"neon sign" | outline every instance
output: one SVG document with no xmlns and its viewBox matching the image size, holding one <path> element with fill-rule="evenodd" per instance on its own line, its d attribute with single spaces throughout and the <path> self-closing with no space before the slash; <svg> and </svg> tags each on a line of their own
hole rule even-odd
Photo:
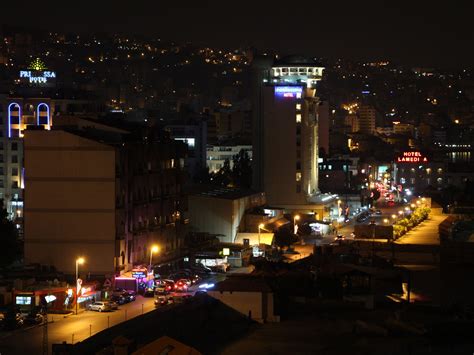
<svg viewBox="0 0 474 355">
<path fill-rule="evenodd" d="M 7 111 L 8 111 L 8 137 L 11 138 L 12 136 L 12 124 L 17 124 L 19 127 L 18 132 L 20 131 L 21 123 L 21 108 L 19 104 L 15 102 L 9 104 Z M 18 117 L 18 123 L 12 123 L 12 117 Z M 13 109 L 11 109 L 15 107 L 18 109 L 15 112 Z M 19 135 L 20 137 L 20 132 Z"/>
<path fill-rule="evenodd" d="M 28 80 L 29 83 L 34 84 L 45 84 L 51 81 L 56 78 L 56 73 L 53 71 L 41 71 L 21 70 L 19 74 L 20 79 L 27 80 Z"/>
<path fill-rule="evenodd" d="M 400 163 L 413 163 L 428 162 L 428 161 L 427 157 L 422 154 L 422 153 L 418 151 L 413 151 L 415 152 L 403 152 L 402 156 L 397 157 L 397 162 Z"/>
<path fill-rule="evenodd" d="M 37 107 L 37 124 L 38 126 L 43 124 L 40 119 L 45 117 L 40 115 L 42 112 L 46 113 L 46 124 L 48 131 L 50 128 L 50 108 L 48 104 L 44 103 L 40 103 Z M 41 106 L 45 108 L 45 110 L 41 110 Z"/>
<path fill-rule="evenodd" d="M 302 92 L 303 87 L 297 86 L 276 86 L 275 89 L 275 96 L 279 97 L 288 98 L 300 97 Z"/>
</svg>

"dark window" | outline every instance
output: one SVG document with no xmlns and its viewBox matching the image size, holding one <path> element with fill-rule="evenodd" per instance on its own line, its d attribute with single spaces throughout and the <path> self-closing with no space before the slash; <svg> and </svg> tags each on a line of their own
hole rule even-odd
<svg viewBox="0 0 474 355">
<path fill-rule="evenodd" d="M 12 188 L 18 188 L 18 182 L 17 181 L 13 181 L 12 184 Z"/>
<path fill-rule="evenodd" d="M 296 170 L 301 170 L 301 163 L 302 162 L 298 161 L 296 163 Z"/>
<path fill-rule="evenodd" d="M 4 173 L 3 167 L 0 167 L 0 175 L 3 175 Z"/>
<path fill-rule="evenodd" d="M 12 168 L 12 176 L 18 176 L 18 168 Z"/>
<path fill-rule="evenodd" d="M 14 151 L 18 150 L 18 143 L 16 142 L 12 142 L 11 145 L 11 150 Z"/>
<path fill-rule="evenodd" d="M 301 186 L 302 185 L 298 184 L 296 186 L 296 193 L 301 193 Z"/>
<path fill-rule="evenodd" d="M 11 162 L 14 163 L 18 163 L 18 156 L 16 155 L 12 155 L 11 158 Z"/>
</svg>

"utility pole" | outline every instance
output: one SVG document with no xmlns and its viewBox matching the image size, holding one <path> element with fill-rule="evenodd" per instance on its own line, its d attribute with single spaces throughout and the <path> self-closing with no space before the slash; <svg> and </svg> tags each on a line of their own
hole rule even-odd
<svg viewBox="0 0 474 355">
<path fill-rule="evenodd" d="M 375 246 L 375 227 L 376 225 L 374 220 L 373 219 L 370 223 L 370 224 L 372 227 L 372 265 L 374 265 Z"/>
<path fill-rule="evenodd" d="M 44 312 L 43 325 L 43 335 L 42 354 L 44 355 L 48 355 L 49 351 L 48 346 L 48 316 L 47 312 Z"/>
</svg>

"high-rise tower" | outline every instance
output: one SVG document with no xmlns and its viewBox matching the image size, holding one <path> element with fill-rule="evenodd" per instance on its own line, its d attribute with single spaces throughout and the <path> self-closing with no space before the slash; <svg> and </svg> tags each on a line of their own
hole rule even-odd
<svg viewBox="0 0 474 355">
<path fill-rule="evenodd" d="M 274 62 L 268 58 L 257 58 L 254 63 L 254 82 L 253 91 L 254 129 L 253 136 L 254 188 L 266 193 L 268 204 L 275 206 L 281 206 L 289 208 L 311 204 L 319 194 L 318 185 L 318 106 L 320 102 L 316 94 L 316 84 L 321 79 L 324 68 L 313 60 L 293 55 Z"/>
</svg>

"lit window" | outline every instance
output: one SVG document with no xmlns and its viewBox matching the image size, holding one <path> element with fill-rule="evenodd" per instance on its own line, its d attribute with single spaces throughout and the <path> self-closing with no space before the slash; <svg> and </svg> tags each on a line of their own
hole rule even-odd
<svg viewBox="0 0 474 355">
<path fill-rule="evenodd" d="M 16 304 L 19 305 L 30 305 L 31 303 L 31 297 L 21 296 L 16 296 Z"/>
<path fill-rule="evenodd" d="M 437 182 L 438 184 L 442 184 L 443 183 L 443 179 L 441 178 L 437 178 Z"/>
<path fill-rule="evenodd" d="M 442 174 L 443 173 L 443 169 L 442 168 L 438 168 L 437 170 L 438 174 Z"/>
<path fill-rule="evenodd" d="M 301 110 L 301 104 L 297 103 L 299 104 L 296 104 L 296 110 Z"/>
<path fill-rule="evenodd" d="M 296 180 L 297 182 L 301 181 L 302 174 L 300 173 L 302 172 L 297 172 L 296 175 Z"/>
<path fill-rule="evenodd" d="M 296 121 L 297 123 L 301 123 L 301 114 L 296 114 Z"/>
<path fill-rule="evenodd" d="M 296 94 L 296 98 L 300 99 L 301 97 L 301 92 L 297 92 Z"/>
</svg>

